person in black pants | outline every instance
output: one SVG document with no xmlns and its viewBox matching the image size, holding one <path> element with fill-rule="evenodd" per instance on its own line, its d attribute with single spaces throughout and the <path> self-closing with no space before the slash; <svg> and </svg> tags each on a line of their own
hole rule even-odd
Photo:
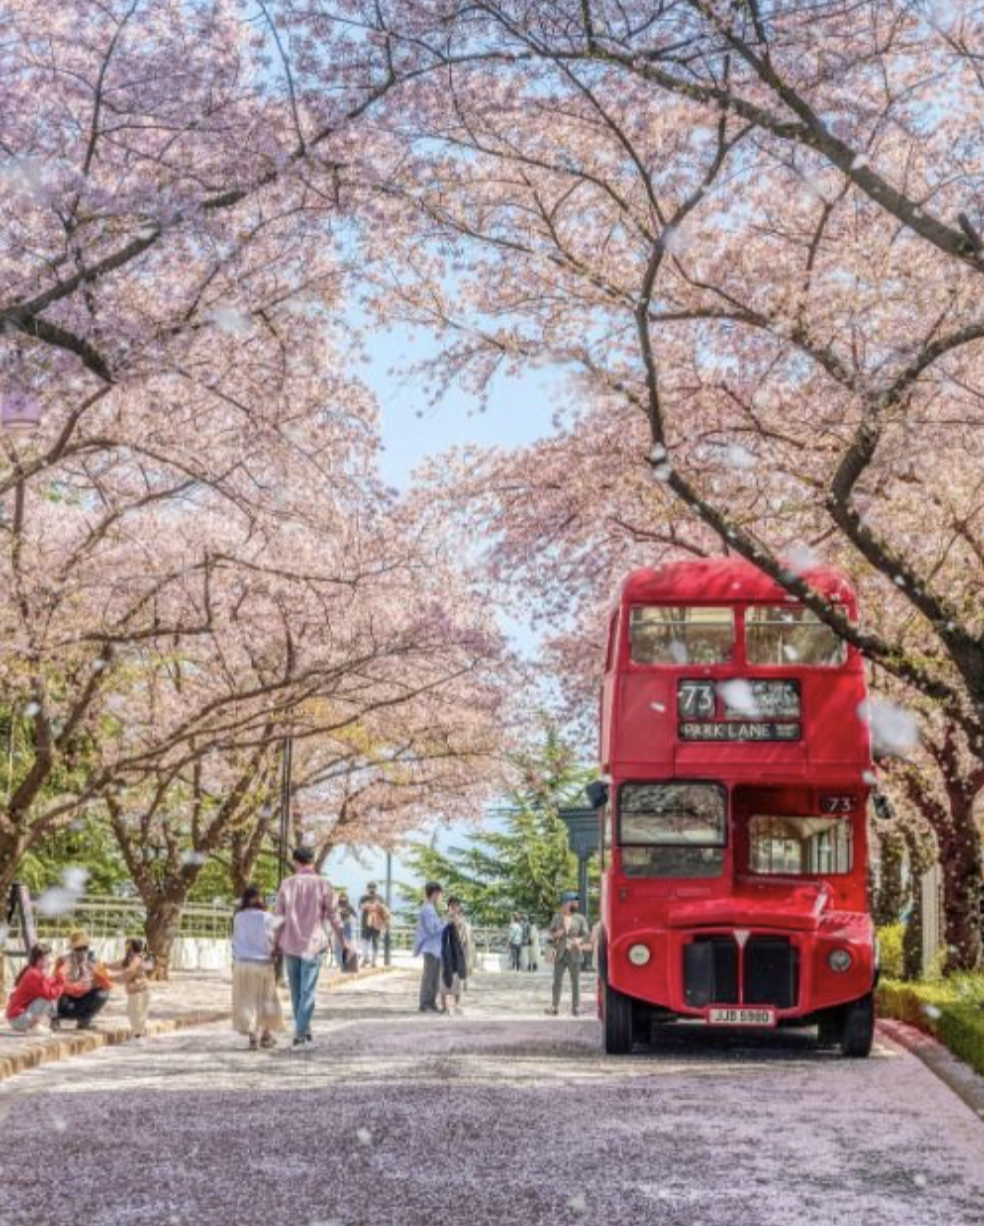
<svg viewBox="0 0 984 1226">
<path fill-rule="evenodd" d="M 90 1029 L 95 1017 L 105 1006 L 109 998 L 109 990 L 103 985 L 107 981 L 100 971 L 94 955 L 91 951 L 88 934 L 83 930 L 76 930 L 69 937 L 70 954 L 57 960 L 64 978 L 64 991 L 58 1002 L 58 1020 L 74 1020 L 78 1029 Z"/>
</svg>

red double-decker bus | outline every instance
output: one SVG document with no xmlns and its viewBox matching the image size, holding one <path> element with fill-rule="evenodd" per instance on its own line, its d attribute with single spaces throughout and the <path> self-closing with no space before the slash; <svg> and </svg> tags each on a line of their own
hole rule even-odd
<svg viewBox="0 0 984 1226">
<path fill-rule="evenodd" d="M 599 995 L 606 1051 L 625 1054 L 658 1023 L 694 1018 L 713 1026 L 754 1028 L 818 1024 L 821 1043 L 838 1044 L 847 1056 L 867 1056 L 872 1044 L 877 950 L 867 902 L 866 808 L 873 779 L 863 666 L 859 654 L 761 571 L 742 560 L 716 559 L 680 562 L 630 574 L 611 615 L 601 709 L 601 783 L 591 791 L 601 811 L 602 919 Z M 855 595 L 843 574 L 820 567 L 803 575 L 814 588 L 855 616 Z"/>
</svg>

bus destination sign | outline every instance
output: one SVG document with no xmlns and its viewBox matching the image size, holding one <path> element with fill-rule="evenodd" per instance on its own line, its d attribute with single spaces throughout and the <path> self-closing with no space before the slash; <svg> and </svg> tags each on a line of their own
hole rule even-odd
<svg viewBox="0 0 984 1226">
<path fill-rule="evenodd" d="M 747 721 L 681 721 L 679 727 L 680 740 L 690 741 L 761 742 L 786 742 L 799 740 L 801 736 L 801 726 L 799 722 L 761 721 Z"/>
</svg>

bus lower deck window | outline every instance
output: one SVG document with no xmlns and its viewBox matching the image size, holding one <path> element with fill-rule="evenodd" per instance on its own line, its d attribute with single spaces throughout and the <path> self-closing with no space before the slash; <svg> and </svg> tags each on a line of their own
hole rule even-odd
<svg viewBox="0 0 984 1226">
<path fill-rule="evenodd" d="M 745 618 L 745 638 L 746 656 L 749 663 L 771 665 L 839 666 L 846 660 L 846 643 L 810 610 L 802 607 L 763 606 L 748 609 Z"/>
<path fill-rule="evenodd" d="M 622 872 L 628 877 L 669 878 L 713 878 L 722 876 L 724 862 L 724 851 L 720 848 L 700 848 L 660 847 L 648 848 L 633 847 L 622 850 Z"/>
<path fill-rule="evenodd" d="M 824 816 L 777 816 L 760 814 L 751 817 L 748 824 L 749 868 L 753 873 L 767 875 L 828 875 L 848 873 L 853 869 L 853 828 L 849 819 Z"/>
<path fill-rule="evenodd" d="M 631 658 L 634 663 L 677 665 L 722 663 L 732 658 L 735 638 L 735 612 L 730 608 L 645 606 L 633 608 L 630 615 Z"/>
<path fill-rule="evenodd" d="M 723 870 L 726 835 L 726 794 L 724 788 L 714 783 L 692 782 L 667 782 L 663 783 L 625 783 L 618 790 L 618 840 L 622 850 L 622 870 L 629 876 L 665 877 L 718 877 Z"/>
</svg>

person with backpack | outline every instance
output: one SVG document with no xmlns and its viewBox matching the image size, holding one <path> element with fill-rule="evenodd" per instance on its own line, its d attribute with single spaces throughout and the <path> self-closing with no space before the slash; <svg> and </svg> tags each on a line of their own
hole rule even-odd
<svg viewBox="0 0 984 1226">
<path fill-rule="evenodd" d="M 388 928 L 390 921 L 389 909 L 378 894 L 378 888 L 375 882 L 370 882 L 367 887 L 367 892 L 358 900 L 361 919 L 361 934 L 363 963 L 376 967 L 378 959 L 380 942 Z"/>
<path fill-rule="evenodd" d="M 5 1011 L 6 1018 L 15 1032 L 25 1034 L 35 1029 L 47 1020 L 52 1031 L 59 1030 L 57 1003 L 64 990 L 64 975 L 60 968 L 51 974 L 51 951 L 46 945 L 36 944 L 29 951 L 27 962 L 17 977 Z"/>
</svg>

